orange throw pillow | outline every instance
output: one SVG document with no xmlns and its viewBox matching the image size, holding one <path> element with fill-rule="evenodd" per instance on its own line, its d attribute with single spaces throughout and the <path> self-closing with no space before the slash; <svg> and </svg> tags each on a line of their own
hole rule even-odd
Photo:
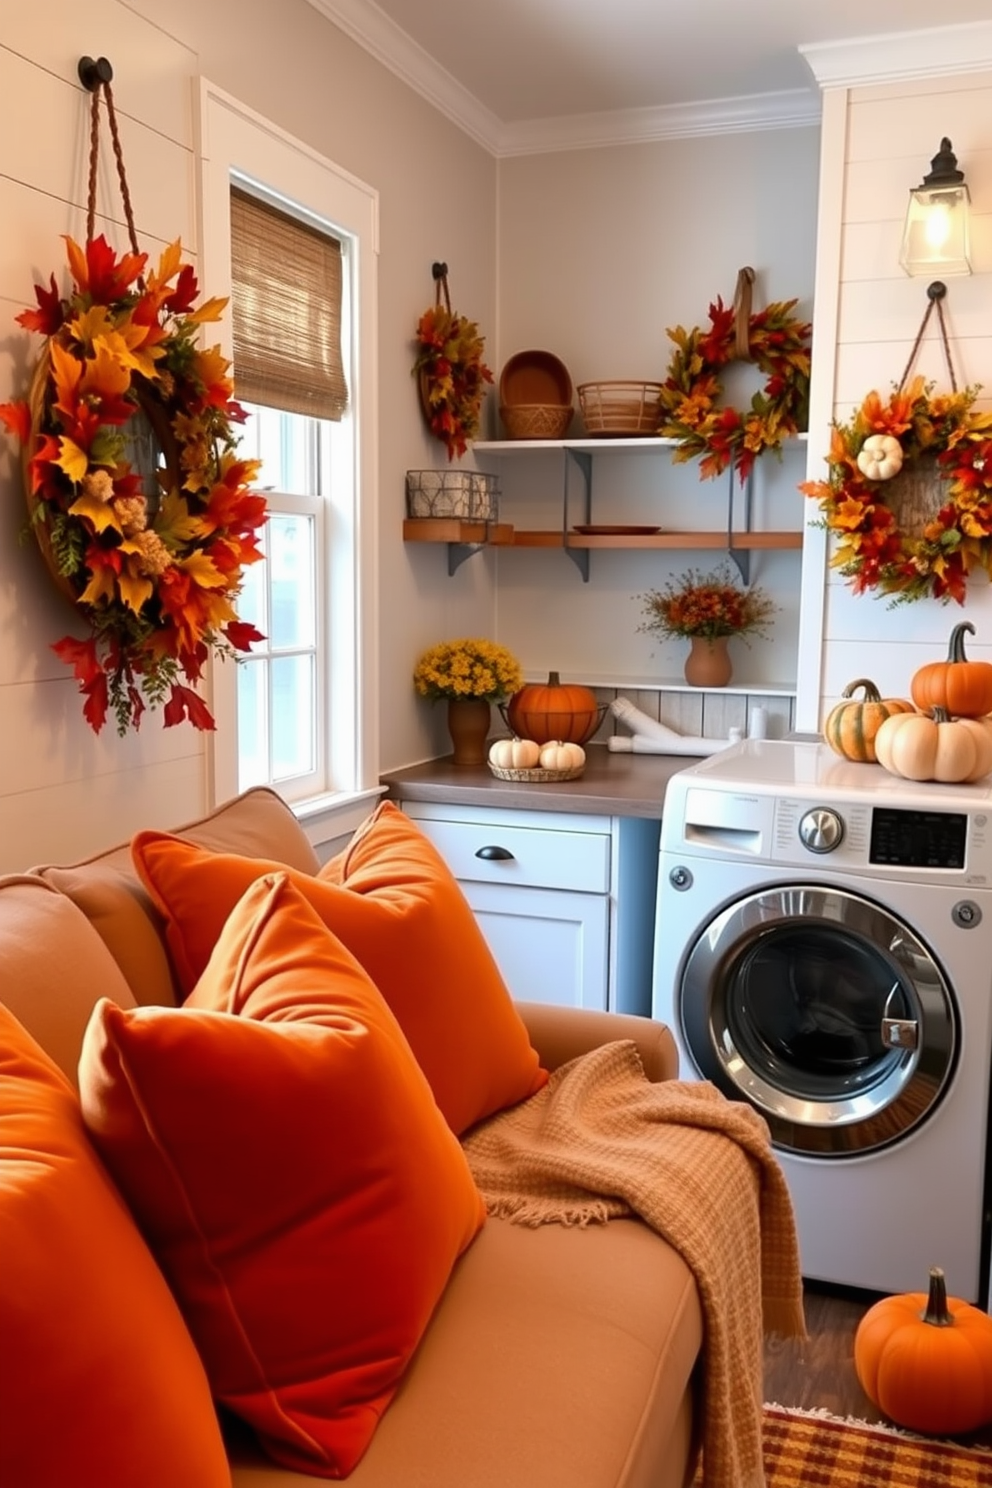
<svg viewBox="0 0 992 1488">
<path fill-rule="evenodd" d="M 320 1476 L 344 1477 L 360 1459 L 430 1319 L 456 1261 L 483 1223 L 484 1208 L 460 1147 L 444 1120 L 393 1016 L 364 972 L 282 873 L 256 881 L 232 912 L 199 986 L 182 1009 L 97 1007 L 86 1036 L 80 1066 L 81 1101 L 90 1132 L 146 1233 L 197 1342 L 215 1397 L 256 1430 L 267 1453 L 285 1466 Z"/>
<path fill-rule="evenodd" d="M 292 881 L 371 976 L 397 1018 L 452 1130 L 458 1135 L 482 1119 L 535 1093 L 548 1079 L 475 917 L 454 877 L 427 836 L 392 802 L 383 802 L 342 853 L 313 876 L 289 870 Z M 281 864 L 229 854 L 214 854 L 170 834 L 144 830 L 132 840 L 135 867 L 166 923 L 166 936 L 181 986 L 187 994 L 205 967 L 228 913 L 249 884 L 264 873 L 279 871 Z"/>
<path fill-rule="evenodd" d="M 11 1487 L 94 1488 L 140 1484 L 142 1488 L 230 1488 L 231 1479 L 213 1402 L 202 1364 L 169 1289 L 127 1209 L 86 1136 L 76 1095 L 66 1078 L 6 1007 L 0 1007 L 0 1483 Z"/>
</svg>

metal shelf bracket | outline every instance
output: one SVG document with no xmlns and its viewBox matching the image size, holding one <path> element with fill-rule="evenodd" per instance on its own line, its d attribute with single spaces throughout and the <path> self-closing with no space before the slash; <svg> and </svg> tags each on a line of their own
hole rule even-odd
<svg viewBox="0 0 992 1488">
<path fill-rule="evenodd" d="M 584 524 L 589 525 L 592 508 L 592 454 L 587 451 L 567 448 L 565 454 L 563 501 L 563 545 L 565 551 L 579 570 L 583 581 L 588 584 L 590 575 L 590 553 L 588 548 L 575 548 L 569 542 L 569 533 L 571 526 L 571 497 L 570 476 L 572 472 L 572 461 L 578 467 L 584 483 Z"/>
<path fill-rule="evenodd" d="M 732 464 L 729 469 L 727 530 L 728 544 L 728 555 L 739 571 L 743 583 L 746 587 L 750 583 L 751 551 L 734 547 L 734 534 L 735 470 Z M 752 529 L 753 468 L 742 485 L 743 503 L 743 531 L 750 533 Z"/>
</svg>

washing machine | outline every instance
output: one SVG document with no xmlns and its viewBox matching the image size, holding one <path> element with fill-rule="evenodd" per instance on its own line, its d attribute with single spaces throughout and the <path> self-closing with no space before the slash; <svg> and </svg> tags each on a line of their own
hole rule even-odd
<svg viewBox="0 0 992 1488">
<path fill-rule="evenodd" d="M 895 778 L 878 766 L 845 762 L 820 742 L 746 740 L 677 773 L 668 785 L 663 809 L 653 979 L 653 1016 L 669 1024 L 679 1047 L 682 1079 L 711 1081 L 730 1097 L 749 1102 L 766 1120 L 793 1199 L 805 1277 L 880 1293 L 925 1290 L 930 1267 L 942 1266 L 950 1294 L 986 1304 L 989 1281 L 988 1129 L 992 1043 L 992 786 L 919 784 Z"/>
</svg>

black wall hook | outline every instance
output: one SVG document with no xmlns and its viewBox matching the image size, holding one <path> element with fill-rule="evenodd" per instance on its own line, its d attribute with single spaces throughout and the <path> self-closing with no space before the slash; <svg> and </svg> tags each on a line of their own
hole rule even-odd
<svg viewBox="0 0 992 1488">
<path fill-rule="evenodd" d="M 113 68 L 107 58 L 101 57 L 95 60 L 87 55 L 79 60 L 77 72 L 81 82 L 87 90 L 93 92 L 102 84 L 111 83 L 113 76 Z"/>
</svg>

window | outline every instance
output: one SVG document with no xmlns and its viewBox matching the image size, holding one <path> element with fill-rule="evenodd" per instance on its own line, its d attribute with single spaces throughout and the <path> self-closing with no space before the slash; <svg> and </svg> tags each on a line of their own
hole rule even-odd
<svg viewBox="0 0 992 1488">
<path fill-rule="evenodd" d="M 266 489 L 271 515 L 265 534 L 266 561 L 248 570 L 239 608 L 267 637 L 245 662 L 214 665 L 213 797 L 221 800 L 250 784 L 269 781 L 304 814 L 317 806 L 339 813 L 378 786 L 374 516 L 376 503 L 375 296 L 377 201 L 370 189 L 204 81 L 200 94 L 200 151 L 203 167 L 203 278 L 206 293 L 232 295 L 232 194 L 274 212 L 276 218 L 315 240 L 319 255 L 332 242 L 340 284 L 340 379 L 332 384 L 332 407 L 312 403 L 308 393 L 318 382 L 326 389 L 329 379 L 302 373 L 302 401 L 284 386 L 304 358 L 298 343 L 283 361 L 271 346 L 260 355 L 261 381 L 242 345 L 240 365 L 231 314 L 221 322 L 222 350 L 234 363 L 235 395 L 249 410 L 242 448 L 263 463 L 258 483 Z M 282 295 L 291 324 L 277 335 L 277 346 L 308 328 L 316 295 Z M 273 245 L 271 225 L 263 238 L 262 268 L 283 256 Z M 260 345 L 263 334 L 249 331 L 249 344 Z M 321 305 L 333 304 L 334 295 L 319 294 Z M 263 329 L 271 326 L 271 316 L 263 309 Z"/>
</svg>

